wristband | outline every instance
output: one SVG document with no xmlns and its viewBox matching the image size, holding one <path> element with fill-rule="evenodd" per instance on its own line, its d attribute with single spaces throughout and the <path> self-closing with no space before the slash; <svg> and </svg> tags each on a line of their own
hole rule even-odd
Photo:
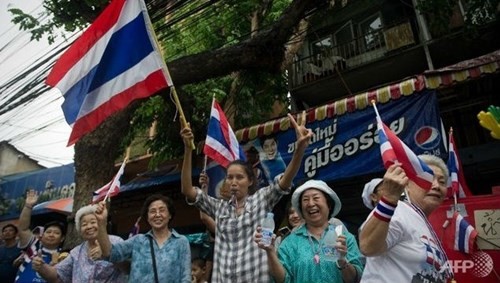
<svg viewBox="0 0 500 283">
<path fill-rule="evenodd" d="M 343 270 L 347 268 L 349 264 L 350 263 L 346 260 L 344 264 L 341 266 L 339 264 L 337 259 L 336 264 L 336 265 L 339 270 Z"/>
<path fill-rule="evenodd" d="M 26 204 L 23 206 L 26 208 L 31 209 L 34 207 Z"/>
<path fill-rule="evenodd" d="M 385 222 L 389 222 L 391 219 L 393 215 L 396 208 L 397 204 L 393 204 L 388 201 L 382 195 L 382 197 L 378 203 L 373 213 L 373 216 Z"/>
</svg>

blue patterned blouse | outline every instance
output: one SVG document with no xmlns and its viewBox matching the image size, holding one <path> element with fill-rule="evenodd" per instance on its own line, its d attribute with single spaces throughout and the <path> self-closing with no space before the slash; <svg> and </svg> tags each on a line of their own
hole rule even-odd
<svg viewBox="0 0 500 283">
<path fill-rule="evenodd" d="M 112 262 L 119 262 L 127 260 L 131 260 L 131 269 L 128 282 L 134 283 L 145 282 L 155 282 L 149 238 L 153 238 L 153 244 L 156 261 L 157 272 L 160 283 L 166 282 L 171 283 L 191 283 L 191 256 L 189 243 L 186 237 L 179 234 L 172 229 L 172 234 L 162 247 L 159 247 L 155 240 L 151 231 L 145 234 L 139 234 L 123 242 L 112 245 L 111 252 L 109 259 Z"/>
</svg>

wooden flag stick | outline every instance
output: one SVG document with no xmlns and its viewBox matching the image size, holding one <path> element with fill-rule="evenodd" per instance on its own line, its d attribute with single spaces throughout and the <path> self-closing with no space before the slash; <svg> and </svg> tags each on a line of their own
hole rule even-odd
<svg viewBox="0 0 500 283">
<path fill-rule="evenodd" d="M 181 128 L 188 127 L 189 127 L 188 123 L 187 122 L 181 105 L 174 85 L 172 80 L 170 76 L 170 73 L 167 66 L 165 62 L 165 58 L 163 50 L 160 45 L 152 24 L 148 16 L 147 19 L 148 23 L 147 27 L 150 28 L 150 31 L 154 39 L 155 43 L 155 47 L 159 52 L 160 53 L 163 60 L 163 65 L 162 67 L 167 75 L 166 79 L 171 82 L 172 85 L 170 86 L 172 95 L 178 112 L 179 112 L 179 116 L 181 124 Z M 191 147 L 193 151 L 196 148 L 194 142 L 195 141 L 191 141 Z"/>
<path fill-rule="evenodd" d="M 173 98 L 178 111 L 181 124 L 181 128 L 189 127 L 189 124 L 188 124 L 186 119 L 176 91 L 175 87 L 172 84 L 171 89 Z M 191 140 L 191 147 L 193 151 L 196 148 L 193 140 Z"/>
</svg>

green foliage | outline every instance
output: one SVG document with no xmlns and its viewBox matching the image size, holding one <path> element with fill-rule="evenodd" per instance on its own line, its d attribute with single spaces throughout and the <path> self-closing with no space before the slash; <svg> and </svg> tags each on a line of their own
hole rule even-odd
<svg viewBox="0 0 500 283">
<path fill-rule="evenodd" d="M 453 7 L 457 4 L 457 0 L 419 0 L 417 5 L 417 9 L 419 9 L 423 14 L 427 16 L 429 27 L 434 35 L 441 35 L 445 33 L 449 30 L 449 22 L 453 12 Z"/>
<path fill-rule="evenodd" d="M 73 32 L 77 30 L 81 30 L 87 26 L 99 13 L 104 5 L 109 2 L 105 0 L 89 0 L 81 1 L 59 0 L 45 0 L 43 3 L 44 11 L 35 16 L 28 14 L 17 8 L 12 8 L 8 10 L 12 15 L 12 22 L 19 25 L 21 30 L 26 30 L 31 32 L 31 40 L 39 40 L 46 36 L 49 43 L 53 43 L 58 36 L 64 37 L 63 30 L 67 32 Z"/>
<path fill-rule="evenodd" d="M 251 30 L 251 20 L 256 11 L 266 11 L 262 18 L 258 19 L 260 29 L 265 28 L 279 17 L 292 0 L 239 0 L 217 1 L 208 5 L 203 9 L 195 10 L 208 2 L 204 0 L 195 0 L 184 3 L 172 13 L 161 17 L 154 24 L 155 30 L 162 46 L 166 47 L 164 54 L 167 62 L 181 57 L 236 44 L 249 38 Z M 163 160 L 181 156 L 183 147 L 179 134 L 179 120 L 173 121 L 176 114 L 174 103 L 168 100 L 168 94 L 149 99 L 135 112 L 131 129 L 122 143 L 122 146 L 130 144 L 133 140 L 140 140 L 154 155 L 152 166 Z M 268 120 L 274 101 L 287 102 L 286 78 L 280 74 L 269 74 L 256 71 L 245 71 L 238 76 L 236 96 L 230 100 L 235 106 L 234 128 L 238 129 Z M 11 9 L 15 21 L 22 29 L 31 31 L 34 39 L 39 40 L 43 35 L 48 35 L 51 42 L 56 35 L 56 30 L 63 28 L 68 31 L 84 28 L 100 11 L 108 0 L 98 0 L 73 1 L 67 0 L 45 0 L 43 5 L 46 9 L 44 13 L 36 17 L 26 14 L 18 9 Z M 198 142 L 205 139 L 212 97 L 216 97 L 220 104 L 224 107 L 233 86 L 234 76 L 226 76 L 191 85 L 187 85 L 177 89 L 186 117 L 194 131 Z M 157 121 L 157 136 L 150 140 L 146 133 L 153 121 Z M 39 20 L 49 18 L 50 20 Z"/>
<path fill-rule="evenodd" d="M 439 36 L 444 34 L 449 31 L 449 27 L 450 19 L 453 13 L 453 9 L 459 5 L 458 0 L 418 0 L 417 8 L 425 15 L 427 16 L 429 27 L 435 36 Z M 464 3 L 465 17 L 465 32 L 473 36 L 477 30 L 477 28 L 495 20 L 498 18 L 498 13 L 497 8 L 500 2 L 500 0 L 470 0 L 461 2 Z"/>
</svg>

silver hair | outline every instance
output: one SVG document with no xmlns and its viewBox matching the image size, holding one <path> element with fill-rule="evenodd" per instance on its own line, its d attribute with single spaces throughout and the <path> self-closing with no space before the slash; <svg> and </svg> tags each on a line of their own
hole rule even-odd
<svg viewBox="0 0 500 283">
<path fill-rule="evenodd" d="M 447 167 L 447 166 L 442 159 L 434 155 L 426 154 L 422 154 L 418 156 L 420 159 L 428 165 L 433 165 L 441 169 L 444 175 L 446 183 L 448 182 L 449 175 L 449 171 Z"/>
<path fill-rule="evenodd" d="M 81 207 L 77 212 L 75 216 L 75 227 L 78 232 L 79 234 L 80 232 L 80 222 L 82 217 L 89 214 L 94 214 L 97 208 L 97 205 L 93 204 L 95 205 L 89 205 Z"/>
</svg>

